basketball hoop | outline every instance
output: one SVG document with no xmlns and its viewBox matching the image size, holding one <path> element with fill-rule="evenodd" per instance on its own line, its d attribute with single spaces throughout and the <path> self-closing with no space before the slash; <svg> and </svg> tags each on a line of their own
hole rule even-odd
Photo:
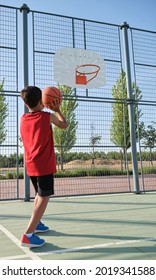
<svg viewBox="0 0 156 280">
<path fill-rule="evenodd" d="M 100 69 L 100 66 L 99 66 L 95 64 L 81 64 L 83 65 L 78 65 L 75 70 L 75 76 L 76 84 L 79 84 L 86 85 L 97 76 Z M 87 68 L 91 67 L 90 71 L 87 71 L 86 73 L 86 66 Z M 89 77 L 91 78 L 87 80 L 87 75 L 92 75 L 92 77 Z M 82 69 L 82 70 L 80 69 L 81 67 Z"/>
</svg>

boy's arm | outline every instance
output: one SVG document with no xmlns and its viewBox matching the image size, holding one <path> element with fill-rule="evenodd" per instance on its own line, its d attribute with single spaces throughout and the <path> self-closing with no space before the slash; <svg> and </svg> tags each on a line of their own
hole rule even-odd
<svg viewBox="0 0 156 280">
<path fill-rule="evenodd" d="M 51 114 L 50 118 L 50 122 L 57 126 L 58 127 L 64 129 L 68 127 L 68 122 L 67 124 L 66 120 L 60 110 L 59 108 L 57 111 L 55 111 L 57 115 L 56 117 L 54 114 Z"/>
</svg>

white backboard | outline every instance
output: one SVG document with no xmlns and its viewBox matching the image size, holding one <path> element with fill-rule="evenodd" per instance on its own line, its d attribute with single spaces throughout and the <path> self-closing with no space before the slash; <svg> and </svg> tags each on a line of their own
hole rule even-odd
<svg viewBox="0 0 156 280">
<path fill-rule="evenodd" d="M 103 87 L 106 82 L 106 75 L 105 64 L 104 60 L 101 55 L 94 51 L 90 50 L 81 49 L 75 48 L 60 48 L 56 53 L 54 57 L 54 79 L 57 83 L 61 85 L 65 85 L 69 86 L 73 88 L 86 88 L 84 89 Z"/>
</svg>

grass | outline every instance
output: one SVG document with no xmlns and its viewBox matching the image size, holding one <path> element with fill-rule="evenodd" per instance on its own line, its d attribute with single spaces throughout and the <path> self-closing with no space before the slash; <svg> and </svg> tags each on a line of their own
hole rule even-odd
<svg viewBox="0 0 156 280">
<path fill-rule="evenodd" d="M 64 164 L 64 170 L 60 170 L 60 166 L 58 166 L 58 171 L 55 175 L 56 178 L 71 177 L 75 177 L 96 176 L 112 176 L 117 175 L 115 176 L 127 175 L 127 170 L 121 168 L 121 162 L 118 160 L 107 160 L 95 159 L 94 163 L 93 165 L 91 160 L 82 161 L 84 160 L 75 160 L 71 162 Z M 17 175 L 16 168 L 1 168 L 0 171 L 0 180 L 9 179 L 16 179 Z M 153 166 L 150 166 L 149 162 L 144 162 L 142 163 L 143 167 L 143 173 L 146 174 L 156 174 L 156 162 L 153 162 Z M 23 168 L 19 168 L 18 178 L 23 180 Z M 129 162 L 129 175 L 132 175 L 132 164 L 133 163 Z M 139 173 L 141 173 L 140 164 L 138 161 Z"/>
</svg>

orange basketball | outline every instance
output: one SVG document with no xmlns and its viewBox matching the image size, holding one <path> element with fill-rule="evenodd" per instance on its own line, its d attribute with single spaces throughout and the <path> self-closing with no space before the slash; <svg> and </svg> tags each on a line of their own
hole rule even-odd
<svg viewBox="0 0 156 280">
<path fill-rule="evenodd" d="M 49 86 L 51 87 L 48 87 L 44 89 L 43 88 L 42 95 L 42 102 L 45 107 L 53 110 L 54 106 L 53 102 L 57 100 L 60 105 L 62 101 L 62 95 L 59 89 L 55 87 Z"/>
</svg>

